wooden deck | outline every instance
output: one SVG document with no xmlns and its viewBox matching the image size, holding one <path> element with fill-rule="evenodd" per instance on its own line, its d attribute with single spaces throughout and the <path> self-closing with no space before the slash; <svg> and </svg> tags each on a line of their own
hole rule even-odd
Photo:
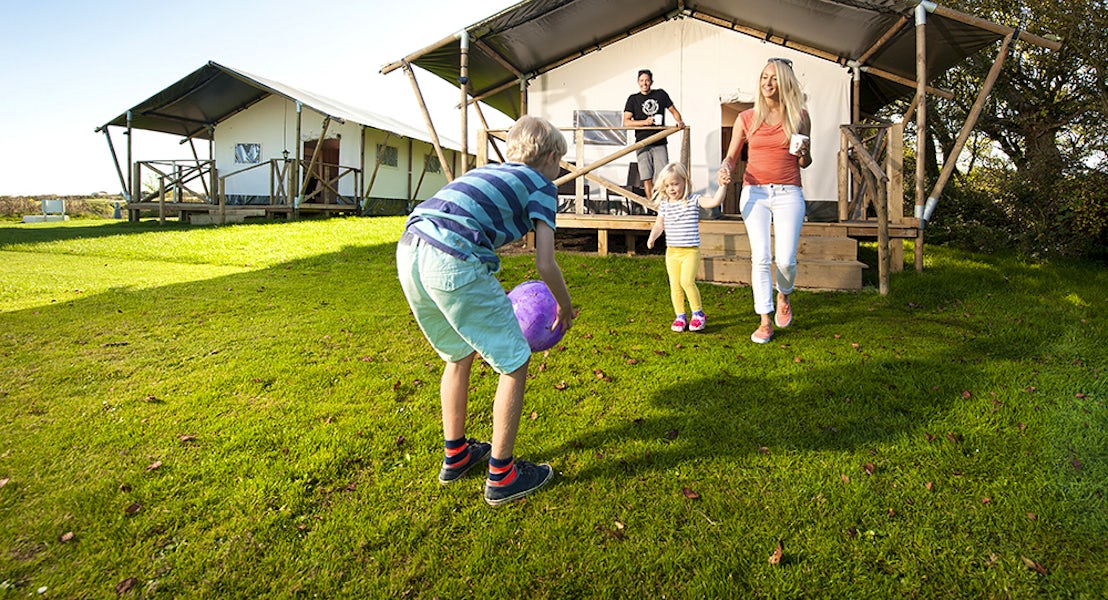
<svg viewBox="0 0 1108 600">
<path fill-rule="evenodd" d="M 859 290 L 862 286 L 862 271 L 869 267 L 858 260 L 858 241 L 877 239 L 877 222 L 856 221 L 839 223 L 805 223 L 802 228 L 798 256 L 797 286 L 804 289 Z M 720 219 L 700 221 L 702 266 L 698 278 L 710 282 L 749 285 L 751 271 L 749 245 L 744 224 L 737 215 L 726 215 Z M 628 253 L 634 252 L 636 238 L 647 236 L 654 222 L 654 216 L 634 215 L 583 215 L 559 212 L 556 219 L 559 231 L 595 231 L 597 235 L 597 251 L 599 255 L 608 255 L 610 235 L 625 236 Z M 890 225 L 890 251 L 893 271 L 902 271 L 904 266 L 903 239 L 916 239 L 919 228 L 912 224 Z"/>
<path fill-rule="evenodd" d="M 288 218 L 294 213 L 293 207 L 286 205 L 227 205 L 223 207 L 221 217 L 221 206 L 199 202 L 148 202 L 129 202 L 122 207 L 127 211 L 130 220 L 137 220 L 139 214 L 144 212 L 167 217 L 176 216 L 180 221 L 194 224 L 231 223 L 240 223 L 249 217 L 260 217 L 273 218 L 277 216 Z M 301 215 L 358 215 L 359 209 L 356 205 L 312 203 L 302 203 L 297 212 Z"/>
</svg>

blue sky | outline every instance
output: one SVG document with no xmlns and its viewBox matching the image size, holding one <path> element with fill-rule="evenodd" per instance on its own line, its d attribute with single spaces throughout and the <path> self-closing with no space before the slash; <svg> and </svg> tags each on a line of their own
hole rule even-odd
<svg viewBox="0 0 1108 600">
<path fill-rule="evenodd" d="M 4 143 L 0 144 L 0 195 L 119 193 L 120 187 L 105 136 L 93 130 L 211 60 L 238 69 L 423 126 L 422 118 L 408 79 L 401 70 L 382 76 L 379 68 L 517 3 L 513 0 L 324 0 L 315 3 L 287 0 L 193 0 L 177 3 L 125 0 L 42 0 L 35 2 L 10 2 L 0 9 L 5 31 L 0 37 L 1 119 Z M 446 137 L 458 138 L 456 89 L 428 73 L 416 71 L 436 124 Z M 134 140 L 135 154 L 142 159 L 187 157 L 189 150 L 177 138 L 139 131 Z M 121 153 L 125 138 L 113 127 L 113 142 Z"/>
</svg>

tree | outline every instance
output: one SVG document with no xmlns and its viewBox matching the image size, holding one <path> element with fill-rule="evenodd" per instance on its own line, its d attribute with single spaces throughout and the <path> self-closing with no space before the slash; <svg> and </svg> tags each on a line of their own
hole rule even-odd
<svg viewBox="0 0 1108 600">
<path fill-rule="evenodd" d="M 1013 0 L 952 0 L 946 5 L 1002 24 L 1045 36 L 1060 35 L 1062 47 L 1057 52 L 1016 41 L 975 129 L 979 137 L 968 147 L 971 153 L 956 177 L 954 185 L 984 185 L 997 193 L 995 200 L 1011 220 L 1010 234 L 1032 253 L 1083 255 L 1103 253 L 1108 237 L 1108 196 L 1103 185 L 1108 179 L 1108 50 L 1103 38 L 1108 28 L 1108 0 L 1044 0 L 1036 2 Z M 928 125 L 934 143 L 925 148 L 929 174 L 936 175 L 940 156 L 947 155 L 993 62 L 988 49 L 935 80 L 935 85 L 955 91 L 955 101 L 930 100 Z M 983 169 L 968 179 L 968 169 Z M 959 193 L 948 188 L 947 195 Z"/>
</svg>

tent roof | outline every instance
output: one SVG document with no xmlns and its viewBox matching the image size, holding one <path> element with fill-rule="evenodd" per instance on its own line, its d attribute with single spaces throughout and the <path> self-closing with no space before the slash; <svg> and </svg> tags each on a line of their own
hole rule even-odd
<svg viewBox="0 0 1108 600">
<path fill-rule="evenodd" d="M 695 18 L 834 61 L 845 66 L 864 58 L 860 102 L 863 111 L 870 114 L 894 100 L 914 93 L 916 62 L 914 11 L 918 2 L 903 0 L 526 0 L 465 29 L 469 36 L 468 70 L 472 96 L 516 119 L 520 114 L 519 77 L 530 79 L 671 18 Z M 945 9 L 928 14 L 926 28 L 928 69 L 931 74 L 940 73 L 1000 39 L 1005 28 L 980 19 Z M 460 74 L 460 38 L 453 36 L 382 68 L 385 73 L 411 62 L 456 85 Z M 894 77 L 876 76 L 876 70 Z M 898 77 L 909 83 L 894 81 Z"/>
<path fill-rule="evenodd" d="M 298 102 L 322 114 L 342 122 L 348 121 L 431 143 L 431 138 L 427 131 L 382 115 L 347 105 L 338 101 L 216 63 L 210 62 L 105 124 L 100 129 L 110 126 L 127 127 L 127 112 L 131 113 L 131 126 L 135 128 L 203 139 L 211 139 L 213 126 L 271 95 L 281 96 L 288 100 Z M 443 146 L 457 150 L 461 144 L 440 138 Z"/>
</svg>

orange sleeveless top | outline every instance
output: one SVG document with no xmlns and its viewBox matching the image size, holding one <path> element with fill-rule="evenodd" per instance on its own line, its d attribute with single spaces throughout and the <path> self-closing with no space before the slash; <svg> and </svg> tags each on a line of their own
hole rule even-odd
<svg viewBox="0 0 1108 600">
<path fill-rule="evenodd" d="M 748 158 L 744 176 L 744 184 L 749 185 L 781 184 L 801 186 L 800 168 L 797 156 L 789 154 L 789 140 L 785 137 L 784 130 L 781 124 L 771 126 L 764 123 L 754 131 L 750 130 L 754 114 L 753 108 L 740 113 L 740 118 L 747 136 Z"/>
</svg>

